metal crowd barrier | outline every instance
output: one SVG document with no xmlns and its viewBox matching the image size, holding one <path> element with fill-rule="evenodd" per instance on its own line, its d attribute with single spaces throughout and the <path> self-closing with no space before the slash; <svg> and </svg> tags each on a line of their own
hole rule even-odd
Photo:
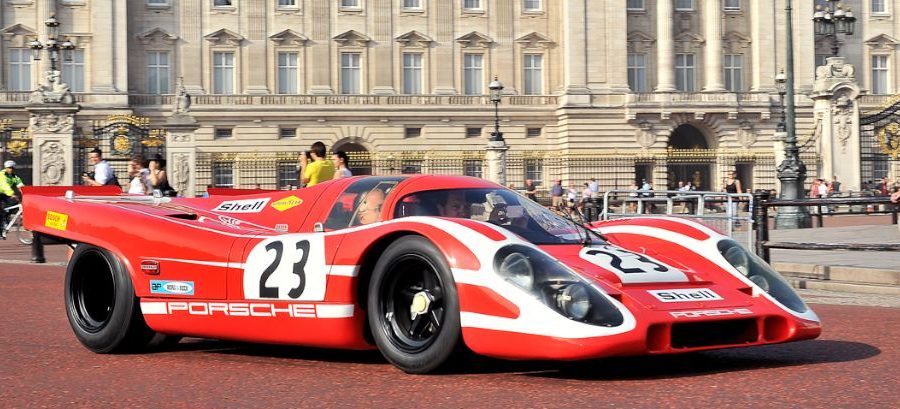
<svg viewBox="0 0 900 409">
<path fill-rule="evenodd" d="M 752 244 L 753 216 L 753 196 L 748 193 L 735 193 L 704 191 L 690 191 L 656 190 L 649 191 L 635 190 L 611 190 L 604 193 L 598 218 L 604 220 L 626 217 L 668 216 L 692 219 L 708 225 L 741 242 L 749 248 Z"/>
</svg>

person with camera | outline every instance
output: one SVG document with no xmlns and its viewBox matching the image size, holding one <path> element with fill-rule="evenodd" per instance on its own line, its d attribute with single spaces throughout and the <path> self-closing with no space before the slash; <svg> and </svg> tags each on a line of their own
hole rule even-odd
<svg viewBox="0 0 900 409">
<path fill-rule="evenodd" d="M 6 225 L 8 212 L 6 211 L 6 207 L 13 206 L 21 201 L 21 187 L 24 186 L 23 180 L 15 172 L 16 163 L 11 160 L 4 161 L 4 169 L 0 178 L 0 219 L 3 223 L 3 228 Z M 5 240 L 5 229 L 0 229 L 0 237 Z"/>
<path fill-rule="evenodd" d="M 94 167 L 93 172 L 86 172 L 82 174 L 82 179 L 85 185 L 93 186 L 114 185 L 119 185 L 118 181 L 110 165 L 102 156 L 102 152 L 99 148 L 95 148 L 89 152 L 89 161 Z"/>
<path fill-rule="evenodd" d="M 299 177 L 301 186 L 305 185 L 307 187 L 313 186 L 321 182 L 333 179 L 335 171 L 334 165 L 330 160 L 326 159 L 326 147 L 323 142 L 317 141 L 311 145 L 310 150 L 305 152 L 300 158 L 300 168 Z"/>
</svg>

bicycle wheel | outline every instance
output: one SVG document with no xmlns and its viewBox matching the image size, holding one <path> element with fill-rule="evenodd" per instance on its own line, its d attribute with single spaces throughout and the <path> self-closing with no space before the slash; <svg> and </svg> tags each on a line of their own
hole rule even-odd
<svg viewBox="0 0 900 409">
<path fill-rule="evenodd" d="M 13 225 L 10 227 L 9 231 L 15 234 L 19 242 L 23 244 L 28 245 L 32 244 L 33 240 L 33 235 L 31 231 L 25 229 L 22 225 L 22 218 L 18 217 Z"/>
</svg>

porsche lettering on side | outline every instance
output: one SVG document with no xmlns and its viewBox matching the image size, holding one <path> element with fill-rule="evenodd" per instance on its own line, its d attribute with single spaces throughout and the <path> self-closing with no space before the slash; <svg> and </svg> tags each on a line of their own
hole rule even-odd
<svg viewBox="0 0 900 409">
<path fill-rule="evenodd" d="M 149 349 L 162 338 L 171 343 L 184 336 L 347 349 L 378 349 L 389 362 L 409 373 L 427 373 L 440 369 L 465 348 L 483 355 L 507 359 L 575 360 L 612 356 L 683 353 L 701 350 L 772 344 L 815 338 L 822 332 L 819 319 L 773 268 L 729 238 L 706 226 L 682 219 L 658 217 L 627 218 L 581 225 L 506 188 L 480 179 L 458 176 L 414 175 L 350 177 L 291 191 L 210 189 L 210 198 L 161 198 L 119 195 L 106 187 L 25 187 L 25 227 L 73 247 L 66 274 L 64 295 L 67 315 L 77 341 L 98 354 Z"/>
</svg>

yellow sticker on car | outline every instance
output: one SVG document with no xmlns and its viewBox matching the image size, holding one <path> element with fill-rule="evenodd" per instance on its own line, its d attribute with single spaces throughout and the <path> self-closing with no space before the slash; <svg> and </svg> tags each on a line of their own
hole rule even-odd
<svg viewBox="0 0 900 409">
<path fill-rule="evenodd" d="M 51 228 L 64 231 L 67 230 L 68 218 L 70 217 L 66 214 L 48 211 L 46 215 L 45 222 L 45 226 Z"/>
<path fill-rule="evenodd" d="M 291 196 L 281 199 L 272 203 L 271 206 L 277 210 L 282 212 L 300 205 L 304 201 L 294 195 Z"/>
</svg>

